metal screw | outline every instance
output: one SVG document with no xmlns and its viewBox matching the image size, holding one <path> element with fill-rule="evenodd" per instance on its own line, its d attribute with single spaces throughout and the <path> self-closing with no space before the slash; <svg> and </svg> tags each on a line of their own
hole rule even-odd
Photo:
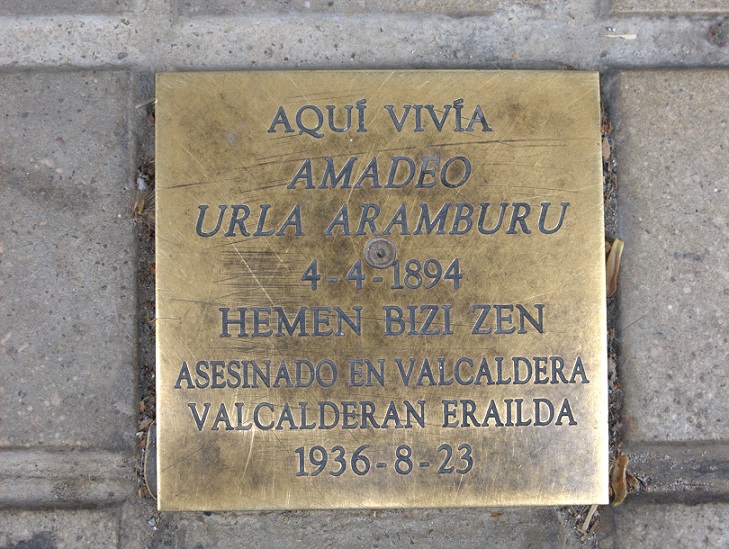
<svg viewBox="0 0 729 549">
<path fill-rule="evenodd" d="M 366 262 L 372 267 L 380 269 L 385 269 L 393 264 L 396 258 L 396 247 L 393 242 L 386 238 L 378 237 L 367 242 L 364 249 L 364 257 Z"/>
</svg>

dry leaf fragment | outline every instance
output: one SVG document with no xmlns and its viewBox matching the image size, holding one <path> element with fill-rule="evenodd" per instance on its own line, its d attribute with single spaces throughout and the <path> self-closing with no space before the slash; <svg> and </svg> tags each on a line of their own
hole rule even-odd
<svg viewBox="0 0 729 549">
<path fill-rule="evenodd" d="M 629 460 L 627 456 L 621 454 L 612 466 L 610 483 L 613 493 L 613 497 L 612 506 L 615 507 L 621 504 L 624 500 L 627 494 L 626 468 Z"/>
<path fill-rule="evenodd" d="M 154 97 L 142 102 L 135 105 L 135 109 L 140 109 L 148 106 L 155 103 L 156 102 L 156 98 Z"/>
<path fill-rule="evenodd" d="M 640 490 L 641 484 L 641 480 L 636 477 L 630 473 L 631 472 L 626 471 L 626 481 L 627 487 L 629 492 L 636 492 Z"/>
<path fill-rule="evenodd" d="M 578 527 L 578 530 L 584 534 L 587 534 L 590 524 L 594 515 L 597 510 L 598 506 L 596 505 L 592 505 L 589 510 L 583 523 L 581 527 Z"/>
<path fill-rule="evenodd" d="M 624 244 L 625 243 L 617 238 L 613 243 L 607 258 L 606 269 L 606 281 L 607 297 L 613 296 L 617 290 L 617 281 Z"/>
<path fill-rule="evenodd" d="M 603 161 L 605 161 L 609 160 L 611 153 L 611 148 L 610 143 L 607 137 L 607 136 L 603 138 L 602 145 L 602 151 Z"/>
</svg>

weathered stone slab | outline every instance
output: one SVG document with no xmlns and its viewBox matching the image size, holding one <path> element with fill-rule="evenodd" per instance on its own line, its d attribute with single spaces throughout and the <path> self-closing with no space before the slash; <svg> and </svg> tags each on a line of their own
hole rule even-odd
<svg viewBox="0 0 729 549">
<path fill-rule="evenodd" d="M 649 499 L 658 501 L 662 498 L 670 497 L 683 503 L 695 503 L 725 499 L 729 491 L 729 444 L 712 442 L 701 443 L 693 441 L 689 443 L 668 443 L 648 444 L 634 443 L 630 445 L 629 458 L 629 470 L 639 478 L 648 480 L 650 491 L 641 495 L 641 500 Z"/>
<path fill-rule="evenodd" d="M 65 547 L 117 547 L 119 538 L 119 522 L 113 510 L 96 511 L 88 510 L 79 510 L 75 511 L 0 511 L 0 546 L 19 549 L 46 548 L 51 549 Z"/>
<path fill-rule="evenodd" d="M 349 547 L 354 548 L 375 547 L 379 548 L 485 546 L 496 549 L 538 547 L 547 549 L 559 547 L 559 530 L 557 512 L 552 509 L 502 509 L 422 509 L 391 511 L 346 511 L 237 514 L 231 513 L 216 513 L 209 516 L 187 513 L 163 514 L 152 545 L 156 547 L 194 547 L 198 546 L 213 547 L 225 546 L 231 540 L 245 540 L 246 545 L 252 547 Z"/>
<path fill-rule="evenodd" d="M 134 0 L 55 0 L 49 3 L 45 0 L 1 0 L 0 5 L 0 16 L 13 15 L 56 15 L 79 14 L 117 14 L 131 11 L 134 6 Z"/>
<path fill-rule="evenodd" d="M 617 547 L 623 548 L 638 547 L 644 549 L 674 547 L 729 547 L 729 504 L 706 504 L 698 506 L 675 505 L 652 505 L 628 501 L 615 510 L 615 521 L 617 525 Z"/>
<path fill-rule="evenodd" d="M 653 14 L 657 15 L 680 14 L 712 14 L 727 13 L 728 9 L 725 0 L 616 0 L 612 0 L 611 5 L 611 12 L 618 14 Z"/>
<path fill-rule="evenodd" d="M 729 358 L 729 309 L 729 259 L 726 244 L 729 233 L 729 97 L 719 91 L 729 89 L 729 71 L 701 71 L 666 71 L 623 73 L 619 78 L 618 91 L 620 125 L 617 132 L 620 168 L 619 191 L 620 232 L 626 243 L 619 289 L 621 311 L 622 377 L 626 397 L 624 413 L 629 441 L 717 440 L 729 438 L 729 385 L 724 368 Z"/>
<path fill-rule="evenodd" d="M 92 451 L 76 451 L 48 452 L 33 450 L 5 450 L 0 453 L 0 507 L 52 508 L 104 505 L 121 502 L 133 492 L 131 460 L 117 453 Z"/>
<path fill-rule="evenodd" d="M 218 0 L 202 3 L 189 0 L 180 0 L 178 8 L 181 15 L 186 16 L 209 15 L 229 15 L 251 13 L 318 13 L 341 14 L 400 13 L 432 13 L 454 15 L 468 15 L 487 14 L 505 5 L 502 0 L 457 0 L 445 3 L 438 0 L 410 0 L 395 2 L 384 0 L 292 0 L 253 0 L 243 3 L 236 0 Z M 527 0 L 512 2 L 518 5 L 542 5 L 544 0 Z"/>
<path fill-rule="evenodd" d="M 129 87 L 127 73 L 18 73 L 0 76 L 0 203 L 5 205 L 0 224 L 0 447 L 71 446 L 110 450 L 129 449 L 134 443 L 134 414 L 135 358 L 134 236 L 130 211 L 131 195 L 126 116 Z"/>
</svg>

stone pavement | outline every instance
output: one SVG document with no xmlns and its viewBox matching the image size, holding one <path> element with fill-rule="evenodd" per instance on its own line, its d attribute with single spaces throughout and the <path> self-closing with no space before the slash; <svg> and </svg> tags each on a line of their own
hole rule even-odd
<svg viewBox="0 0 729 549">
<path fill-rule="evenodd" d="M 165 70 L 294 68 L 538 68 L 601 71 L 605 104 L 615 129 L 612 160 L 618 171 L 618 236 L 626 242 L 617 298 L 618 373 L 625 392 L 623 449 L 630 458 L 630 470 L 650 487 L 615 509 L 602 508 L 599 528 L 583 547 L 729 547 L 729 313 L 729 3 L 725 0 L 401 0 L 270 0 L 194 2 L 190 0 L 0 0 L 0 311 L 0 547 L 447 547 L 581 547 L 566 510 L 552 508 L 261 513 L 155 513 L 150 499 L 138 499 L 140 458 L 136 436 L 140 394 L 139 373 L 144 351 L 137 326 L 139 253 L 131 211 L 137 166 L 151 154 L 152 128 L 139 104 L 153 97 L 152 74 Z"/>
</svg>

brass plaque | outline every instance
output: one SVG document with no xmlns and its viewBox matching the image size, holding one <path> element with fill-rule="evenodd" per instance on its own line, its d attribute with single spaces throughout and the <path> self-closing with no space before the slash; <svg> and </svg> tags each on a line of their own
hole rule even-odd
<svg viewBox="0 0 729 549">
<path fill-rule="evenodd" d="M 157 340 L 158 496 L 161 510 L 232 510 L 546 505 L 608 503 L 608 459 L 604 248 L 598 75 L 594 73 L 463 71 L 278 71 L 158 74 L 157 82 Z"/>
</svg>

